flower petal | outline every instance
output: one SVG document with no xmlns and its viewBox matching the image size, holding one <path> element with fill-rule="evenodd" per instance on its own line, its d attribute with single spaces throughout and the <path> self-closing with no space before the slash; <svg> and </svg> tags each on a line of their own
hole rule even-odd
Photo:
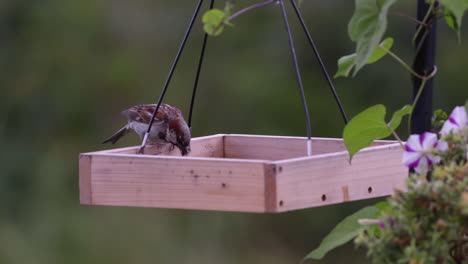
<svg viewBox="0 0 468 264">
<path fill-rule="evenodd" d="M 405 151 L 403 155 L 402 161 L 406 166 L 410 168 L 414 168 L 417 166 L 418 166 L 421 155 L 419 152 L 407 152 Z"/>
<path fill-rule="evenodd" d="M 437 164 L 441 161 L 441 157 L 436 155 L 431 155 L 433 154 L 429 155 L 426 156 L 428 160 L 429 164 L 429 166 L 434 165 L 432 164 Z"/>
<path fill-rule="evenodd" d="M 430 151 L 435 147 L 437 146 L 438 138 L 437 140 L 437 135 L 434 133 L 428 132 L 424 132 L 420 137 L 421 144 L 424 151 Z"/>
<path fill-rule="evenodd" d="M 409 137 L 405 145 L 407 146 L 406 148 L 411 150 L 414 151 L 419 152 L 423 150 L 421 145 L 420 142 L 420 135 L 416 134 L 414 134 Z"/>
<path fill-rule="evenodd" d="M 467 113 L 464 106 L 458 106 L 457 108 L 456 106 L 450 115 L 449 118 L 444 124 L 440 133 L 443 135 L 447 135 L 448 134 L 452 131 L 454 133 L 458 133 L 462 130 L 467 126 L 468 126 L 468 118 Z"/>
<path fill-rule="evenodd" d="M 451 130 L 452 131 L 455 133 L 457 132 L 458 128 L 459 127 L 455 124 L 454 124 L 448 120 L 444 123 L 444 124 L 440 132 L 440 134 L 445 136 L 446 135 L 450 134 Z"/>
<path fill-rule="evenodd" d="M 429 167 L 429 162 L 426 156 L 422 156 L 417 165 L 417 166 L 414 167 L 415 171 L 419 174 L 421 174 L 421 172 L 427 172 Z"/>
<path fill-rule="evenodd" d="M 439 152 L 444 152 L 448 150 L 448 144 L 447 142 L 443 140 L 439 140 L 437 145 L 436 148 Z"/>
</svg>

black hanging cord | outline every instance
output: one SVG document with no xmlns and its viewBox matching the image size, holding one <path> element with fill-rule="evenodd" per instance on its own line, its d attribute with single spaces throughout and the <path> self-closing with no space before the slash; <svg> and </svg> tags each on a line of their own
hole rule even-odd
<svg viewBox="0 0 468 264">
<path fill-rule="evenodd" d="M 187 30 L 185 34 L 176 56 L 169 73 L 162 91 L 158 101 L 156 107 L 155 111 L 152 116 L 149 124 L 148 129 L 143 139 L 142 144 L 138 152 L 139 154 L 143 154 L 146 143 L 147 140 L 156 115 L 162 102 L 176 67 L 181 55 L 189 36 L 192 29 L 197 16 L 200 10 L 203 0 L 199 0 L 190 22 Z"/>
<path fill-rule="evenodd" d="M 290 0 L 294 8 L 296 14 L 300 22 L 303 29 L 307 36 L 309 42 L 319 63 L 323 73 L 328 83 L 332 93 L 338 106 L 345 123 L 346 125 L 349 121 L 342 104 L 337 93 L 331 78 L 322 59 L 313 39 L 308 28 L 307 27 L 300 11 L 297 5 L 295 0 Z"/>
<path fill-rule="evenodd" d="M 278 3 L 280 6 L 285 26 L 288 38 L 289 46 L 293 63 L 295 70 L 296 77 L 300 92 L 304 113 L 306 118 L 307 134 L 308 139 L 307 152 L 309 156 L 312 154 L 311 145 L 311 135 L 312 137 L 311 125 L 308 107 L 305 95 L 301 76 L 298 63 L 296 54 L 293 40 L 290 28 L 288 19 L 283 0 L 279 0 Z"/>
<path fill-rule="evenodd" d="M 202 66 L 208 38 L 208 34 L 205 33 L 204 36 L 202 45 L 201 52 L 199 59 L 198 66 L 194 83 L 193 89 L 190 106 L 188 122 L 188 126 L 191 128 L 192 119 L 193 111 L 195 100 L 197 90 Z M 211 0 L 209 9 L 211 10 L 213 8 L 214 4 L 214 0 Z"/>
</svg>

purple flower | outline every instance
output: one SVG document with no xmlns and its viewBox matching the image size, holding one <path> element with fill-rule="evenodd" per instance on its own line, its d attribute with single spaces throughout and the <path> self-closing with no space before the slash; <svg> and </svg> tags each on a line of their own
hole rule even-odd
<svg viewBox="0 0 468 264">
<path fill-rule="evenodd" d="M 395 225 L 395 220 L 393 216 L 389 216 L 388 219 L 389 223 L 391 228 L 393 229 Z"/>
<path fill-rule="evenodd" d="M 458 106 L 457 108 L 456 106 L 450 115 L 449 118 L 444 124 L 441 131 L 440 130 L 441 135 L 447 135 L 451 132 L 456 133 L 463 133 L 467 128 L 468 130 L 468 121 L 467 112 L 464 106 Z"/>
<path fill-rule="evenodd" d="M 420 135 L 411 135 L 405 145 L 405 150 L 402 161 L 406 166 L 410 168 L 414 168 L 416 172 L 420 174 L 427 171 L 432 164 L 440 163 L 441 158 L 435 154 L 436 151 L 445 151 L 447 148 L 447 143 L 444 141 L 438 141 L 437 136 L 435 133 L 426 132 Z"/>
<path fill-rule="evenodd" d="M 380 219 L 359 219 L 358 222 L 359 224 L 367 226 L 376 225 L 378 225 L 381 229 L 385 229 L 386 225 L 384 221 Z"/>
<path fill-rule="evenodd" d="M 379 224 L 380 227 L 383 231 L 386 227 L 385 222 L 381 220 L 380 219 Z"/>
</svg>

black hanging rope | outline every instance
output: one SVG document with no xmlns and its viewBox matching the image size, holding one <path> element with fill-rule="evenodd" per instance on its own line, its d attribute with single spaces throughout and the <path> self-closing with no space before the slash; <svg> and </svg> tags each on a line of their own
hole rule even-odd
<svg viewBox="0 0 468 264">
<path fill-rule="evenodd" d="M 304 112 L 306 120 L 307 134 L 308 141 L 307 144 L 307 151 L 308 155 L 312 155 L 312 146 L 311 141 L 312 133 L 310 117 L 301 76 L 297 59 L 294 43 L 288 19 L 283 0 L 278 0 L 277 2 L 280 6 L 285 26 L 289 44 L 290 53 L 292 58 Z M 144 150 L 152 126 L 157 113 L 162 102 L 177 65 L 193 27 L 195 21 L 203 3 L 203 0 L 199 0 L 181 44 L 168 75 L 157 103 L 155 111 L 152 116 L 147 130 L 138 153 L 142 154 Z M 292 5 L 312 48 L 335 99 L 345 123 L 347 123 L 348 119 L 338 95 L 329 74 L 307 27 L 304 21 L 296 3 L 295 0 L 291 0 Z M 189 112 L 188 125 L 191 126 L 196 95 L 202 67 L 208 39 L 208 36 L 205 32 L 204 36 L 194 83 L 193 88 Z M 214 4 L 214 0 L 211 0 L 210 5 L 210 9 L 212 9 Z"/>
<path fill-rule="evenodd" d="M 162 91 L 158 101 L 156 107 L 155 111 L 152 116 L 149 124 L 148 129 L 143 139 L 142 144 L 138 152 L 138 153 L 143 154 L 145 146 L 147 140 L 156 115 L 162 102 L 176 67 L 192 29 L 197 16 L 200 10 L 203 0 L 199 0 L 190 22 L 187 30 L 185 34 L 176 56 L 169 73 Z"/>
<path fill-rule="evenodd" d="M 193 89 L 190 106 L 189 111 L 188 126 L 191 128 L 194 104 L 198 86 L 201 70 L 204 58 L 205 51 L 208 38 L 208 34 L 205 33 L 204 36 L 202 45 L 201 52 L 199 59 L 198 66 L 194 83 Z M 213 8 L 214 4 L 214 0 L 211 0 L 209 9 L 211 10 Z"/>
<path fill-rule="evenodd" d="M 279 0 L 278 3 L 280 6 L 285 26 L 288 38 L 289 46 L 291 55 L 293 62 L 294 67 L 297 81 L 301 97 L 304 112 L 306 120 L 307 131 L 308 143 L 308 150 L 307 148 L 308 155 L 312 155 L 311 146 L 311 138 L 312 134 L 311 125 L 308 107 L 305 95 L 301 76 L 298 63 L 293 40 L 286 11 L 283 0 Z"/>
<path fill-rule="evenodd" d="M 300 11 L 295 1 L 296 0 L 290 0 L 294 8 L 296 14 L 307 37 L 310 44 L 319 63 L 323 73 L 327 81 L 333 95 L 338 106 L 345 123 L 346 125 L 349 121 L 348 118 L 345 112 L 342 104 L 337 93 L 331 78 L 322 59 L 313 39 L 307 27 Z"/>
</svg>

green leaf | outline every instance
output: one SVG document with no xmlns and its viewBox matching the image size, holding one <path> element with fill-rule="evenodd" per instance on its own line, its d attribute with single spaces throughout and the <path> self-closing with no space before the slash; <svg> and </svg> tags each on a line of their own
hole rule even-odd
<svg viewBox="0 0 468 264">
<path fill-rule="evenodd" d="M 462 23 L 462 19 L 465 12 L 468 8 L 468 0 L 439 0 L 439 3 L 443 5 L 445 7 L 446 11 L 446 20 L 448 25 L 458 33 L 461 27 Z M 447 21 L 447 18 L 447 12 L 449 12 L 449 17 Z M 452 23 L 451 19 L 455 19 Z"/>
<path fill-rule="evenodd" d="M 356 0 L 355 4 L 356 6 L 355 11 L 348 25 L 348 32 L 351 39 L 357 43 L 356 54 L 356 64 L 354 72 L 354 76 L 366 64 L 372 55 L 377 45 L 381 40 L 387 28 L 387 14 L 389 9 L 397 0 Z"/>
<path fill-rule="evenodd" d="M 390 203 L 387 201 L 382 201 L 377 203 L 373 206 L 380 210 L 381 211 L 385 210 L 390 207 Z"/>
<path fill-rule="evenodd" d="M 335 78 L 342 76 L 347 77 L 349 76 L 349 74 L 355 65 L 356 58 L 356 54 L 354 53 L 349 55 L 341 57 L 338 61 L 338 70 L 334 77 Z"/>
<path fill-rule="evenodd" d="M 360 231 L 366 228 L 358 223 L 358 220 L 364 218 L 375 218 L 379 210 L 373 206 L 368 206 L 347 217 L 334 228 L 322 241 L 319 247 L 307 255 L 304 259 L 318 260 L 322 259 L 325 255 L 327 253 L 331 250 L 348 242 L 358 235 Z"/>
<path fill-rule="evenodd" d="M 208 34 L 214 36 L 216 36 L 222 33 L 224 26 L 225 14 L 226 13 L 218 9 L 211 9 L 204 14 L 202 18 L 202 21 L 204 25 L 204 31 Z"/>
<path fill-rule="evenodd" d="M 383 202 L 379 202 L 373 206 L 376 207 L 378 210 L 378 212 L 376 216 L 378 219 L 381 215 L 382 217 L 383 212 L 391 208 L 390 203 L 387 201 L 381 201 Z"/>
<path fill-rule="evenodd" d="M 431 119 L 432 126 L 432 130 L 438 132 L 441 130 L 445 122 L 448 118 L 448 116 L 446 112 L 441 109 L 436 109 L 438 110 L 435 110 Z"/>
<path fill-rule="evenodd" d="M 391 121 L 387 124 L 394 130 L 396 130 L 399 126 L 401 123 L 403 117 L 407 115 L 411 114 L 412 110 L 413 110 L 412 106 L 408 105 L 406 105 L 401 109 L 396 111 L 393 115 Z"/>
<path fill-rule="evenodd" d="M 376 47 L 373 53 L 367 62 L 367 64 L 371 64 L 378 61 L 386 55 L 387 55 L 389 50 L 390 50 L 393 45 L 394 41 L 394 39 L 390 37 L 389 37 L 384 40 L 378 45 Z"/>
<path fill-rule="evenodd" d="M 467 113 L 468 116 L 468 99 L 465 104 L 465 109 Z"/>
<path fill-rule="evenodd" d="M 451 28 L 457 33 L 460 42 L 460 31 L 461 29 L 456 20 L 456 18 L 454 14 L 450 10 L 446 8 L 445 11 L 445 15 L 444 15 L 447 25 Z"/>
<path fill-rule="evenodd" d="M 362 149 L 371 145 L 374 140 L 385 138 L 392 134 L 392 130 L 396 130 L 401 123 L 403 117 L 411 113 L 413 108 L 409 105 L 407 105 L 394 113 L 390 122 L 387 125 L 385 121 L 386 110 L 384 105 L 375 105 L 363 111 L 353 118 L 346 126 L 343 133 L 343 137 L 345 145 L 349 153 L 350 158 L 350 162 L 355 154 Z"/>
<path fill-rule="evenodd" d="M 335 78 L 342 76 L 348 77 L 352 69 L 355 65 L 356 59 L 356 54 L 355 53 L 342 57 L 338 61 L 338 70 L 334 77 Z M 373 63 L 379 60 L 386 55 L 391 48 L 394 42 L 393 38 L 389 37 L 379 44 L 374 51 L 367 64 Z"/>
<path fill-rule="evenodd" d="M 353 118 L 346 126 L 343 133 L 344 142 L 348 150 L 351 162 L 353 156 L 360 150 L 371 145 L 373 140 L 385 138 L 391 134 L 390 130 L 387 126 L 384 120 L 386 112 L 385 106 L 381 105 L 375 105 L 365 110 Z"/>
</svg>

